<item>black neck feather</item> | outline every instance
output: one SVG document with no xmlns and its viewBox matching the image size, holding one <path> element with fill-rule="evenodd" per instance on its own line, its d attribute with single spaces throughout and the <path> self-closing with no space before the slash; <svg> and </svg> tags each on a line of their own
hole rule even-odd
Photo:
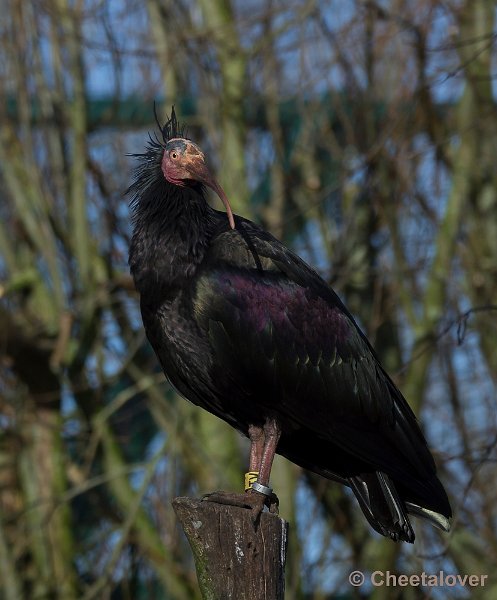
<svg viewBox="0 0 497 600">
<path fill-rule="evenodd" d="M 162 145 L 151 142 L 148 153 L 140 156 L 140 164 L 135 172 L 135 178 L 128 191 L 131 197 L 130 205 L 132 210 L 134 227 L 130 251 L 129 262 L 136 286 L 141 295 L 146 290 L 148 298 L 154 296 L 156 301 L 171 289 L 177 287 L 194 274 L 197 266 L 203 259 L 210 239 L 215 221 L 215 212 L 206 202 L 202 185 L 180 187 L 170 183 L 164 178 L 160 166 L 163 150 Z"/>
</svg>

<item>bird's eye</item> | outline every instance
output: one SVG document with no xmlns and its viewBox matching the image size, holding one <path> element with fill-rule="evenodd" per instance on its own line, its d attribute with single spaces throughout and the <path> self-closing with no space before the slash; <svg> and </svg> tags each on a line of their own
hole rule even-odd
<svg viewBox="0 0 497 600">
<path fill-rule="evenodd" d="M 172 152 L 170 155 L 172 159 L 176 159 L 178 156 L 179 155 L 175 152 Z"/>
</svg>

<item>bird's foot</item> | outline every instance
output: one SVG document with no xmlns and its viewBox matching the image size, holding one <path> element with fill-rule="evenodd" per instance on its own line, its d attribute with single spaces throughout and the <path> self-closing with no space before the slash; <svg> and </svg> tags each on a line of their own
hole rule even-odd
<svg viewBox="0 0 497 600">
<path fill-rule="evenodd" d="M 271 513 L 278 514 L 279 505 L 279 501 L 275 493 L 271 493 L 270 497 L 251 489 L 243 493 L 233 493 L 222 491 L 217 491 L 203 496 L 201 501 L 213 502 L 226 505 L 235 506 L 252 510 L 252 520 L 256 523 L 264 509 L 265 505 Z"/>
</svg>

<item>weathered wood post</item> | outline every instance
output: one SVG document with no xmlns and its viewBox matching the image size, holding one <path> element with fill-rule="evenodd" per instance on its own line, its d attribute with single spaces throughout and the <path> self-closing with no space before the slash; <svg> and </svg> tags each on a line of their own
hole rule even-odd
<svg viewBox="0 0 497 600">
<path fill-rule="evenodd" d="M 263 512 L 256 528 L 254 525 L 250 510 L 186 497 L 180 497 L 173 500 L 173 507 L 192 549 L 196 568 L 199 586 L 204 600 L 284 600 L 284 570 L 286 558 L 288 523 L 277 515 Z"/>
</svg>

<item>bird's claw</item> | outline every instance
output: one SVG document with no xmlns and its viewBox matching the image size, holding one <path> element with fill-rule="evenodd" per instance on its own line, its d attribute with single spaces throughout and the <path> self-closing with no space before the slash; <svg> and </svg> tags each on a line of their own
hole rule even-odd
<svg viewBox="0 0 497 600">
<path fill-rule="evenodd" d="M 214 491 L 216 492 L 209 493 L 202 496 L 202 501 L 218 503 L 219 504 L 227 505 L 250 509 L 253 508 L 246 494 L 241 494 L 233 493 L 222 491 Z"/>
<path fill-rule="evenodd" d="M 275 514 L 279 514 L 279 501 L 275 493 L 271 493 L 270 497 L 253 490 L 249 490 L 244 493 L 233 493 L 221 491 L 213 492 L 202 496 L 202 501 L 212 502 L 226 505 L 235 506 L 252 510 L 252 519 L 255 525 L 266 505 L 270 513 Z"/>
<path fill-rule="evenodd" d="M 269 508 L 269 512 L 273 514 L 279 515 L 279 499 L 275 493 L 273 492 L 266 502 L 266 504 Z"/>
</svg>

